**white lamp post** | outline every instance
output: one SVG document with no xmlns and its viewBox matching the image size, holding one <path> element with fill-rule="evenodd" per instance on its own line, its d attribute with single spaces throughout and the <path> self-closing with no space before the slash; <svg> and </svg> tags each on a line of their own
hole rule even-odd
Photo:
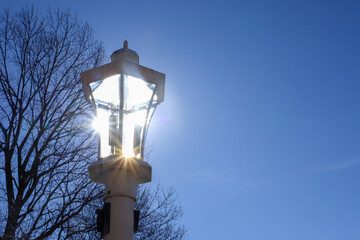
<svg viewBox="0 0 360 240">
<path fill-rule="evenodd" d="M 144 156 L 144 146 L 147 132 L 151 118 L 157 105 L 164 100 L 164 91 L 165 75 L 161 73 L 139 65 L 139 57 L 135 51 L 129 49 L 126 40 L 123 48 L 114 52 L 111 56 L 111 63 L 81 73 L 81 79 L 86 99 L 93 105 L 96 115 L 94 125 L 99 133 L 99 160 L 91 164 L 88 168 L 91 181 L 98 183 L 105 184 L 105 194 L 104 201 L 110 208 L 110 229 L 105 230 L 104 239 L 109 240 L 115 239 L 120 240 L 134 239 L 134 216 L 135 188 L 137 184 L 151 182 L 151 166 L 143 160 Z"/>
</svg>

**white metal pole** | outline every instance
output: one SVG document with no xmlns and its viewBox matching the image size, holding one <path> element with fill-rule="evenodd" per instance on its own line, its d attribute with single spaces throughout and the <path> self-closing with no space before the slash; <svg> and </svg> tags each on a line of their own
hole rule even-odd
<svg viewBox="0 0 360 240">
<path fill-rule="evenodd" d="M 110 217 L 110 233 L 104 236 L 104 240 L 134 240 L 134 232 L 133 228 L 134 224 L 134 204 L 136 200 L 135 196 L 136 180 L 133 172 L 125 169 L 121 170 L 113 169 L 108 171 L 107 178 L 106 187 L 104 201 L 111 204 Z"/>
</svg>

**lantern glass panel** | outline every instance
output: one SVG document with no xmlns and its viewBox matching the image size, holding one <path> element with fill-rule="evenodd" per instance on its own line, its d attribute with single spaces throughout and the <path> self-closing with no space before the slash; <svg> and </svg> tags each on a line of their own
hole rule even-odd
<svg viewBox="0 0 360 240">
<path fill-rule="evenodd" d="M 156 84 L 149 83 L 141 79 L 126 75 L 115 75 L 98 82 L 90 84 L 96 109 L 98 130 L 100 134 L 100 158 L 105 158 L 112 155 L 122 155 L 129 157 L 142 158 L 147 128 L 157 104 L 156 88 Z"/>
</svg>

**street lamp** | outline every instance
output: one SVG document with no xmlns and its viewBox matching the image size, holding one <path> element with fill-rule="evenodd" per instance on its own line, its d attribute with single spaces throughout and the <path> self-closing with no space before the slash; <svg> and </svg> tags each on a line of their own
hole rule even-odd
<svg viewBox="0 0 360 240">
<path fill-rule="evenodd" d="M 134 232 L 133 227 L 133 210 L 135 198 L 135 188 L 137 184 L 151 182 L 151 166 L 144 159 L 144 145 L 150 121 L 157 105 L 164 100 L 164 91 L 165 75 L 161 73 L 139 65 L 139 57 L 136 52 L 128 48 L 128 44 L 125 40 L 123 48 L 116 51 L 111 55 L 111 63 L 81 73 L 81 79 L 86 99 L 92 104 L 96 117 L 93 124 L 99 134 L 99 160 L 91 164 L 88 168 L 91 181 L 98 183 L 105 184 L 105 192 L 104 202 L 110 206 L 110 229 L 104 233 L 104 239 L 133 239 Z"/>
</svg>

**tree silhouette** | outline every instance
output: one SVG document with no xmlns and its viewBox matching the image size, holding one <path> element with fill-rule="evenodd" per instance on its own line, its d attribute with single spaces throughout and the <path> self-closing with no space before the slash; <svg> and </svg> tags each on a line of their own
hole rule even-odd
<svg viewBox="0 0 360 240">
<path fill-rule="evenodd" d="M 141 186 L 137 189 L 137 196 L 138 200 L 134 207 L 140 210 L 139 232 L 135 233 L 135 239 L 140 240 L 153 240 L 162 239 L 173 240 L 184 239 L 186 232 L 185 227 L 179 224 L 179 221 L 183 213 L 181 207 L 177 204 L 175 191 L 171 188 L 165 190 L 159 183 L 155 189 L 150 189 L 147 185 Z"/>
<path fill-rule="evenodd" d="M 0 163 L 2 179 L 0 189 L 2 198 L 7 204 L 7 215 L 3 238 L 42 239 L 55 233 L 62 237 L 69 219 L 77 218 L 83 210 L 99 197 L 98 187 L 90 183 L 86 176 L 85 168 L 96 152 L 89 145 L 88 137 L 82 126 L 84 123 L 79 116 L 86 114 L 88 110 L 78 83 L 80 72 L 93 67 L 102 61 L 103 46 L 94 39 L 92 31 L 88 24 L 81 22 L 67 11 L 57 10 L 42 16 L 32 8 L 27 8 L 13 14 L 7 11 L 0 18 L 0 120 L 1 138 L 0 143 L 1 159 Z"/>
</svg>

